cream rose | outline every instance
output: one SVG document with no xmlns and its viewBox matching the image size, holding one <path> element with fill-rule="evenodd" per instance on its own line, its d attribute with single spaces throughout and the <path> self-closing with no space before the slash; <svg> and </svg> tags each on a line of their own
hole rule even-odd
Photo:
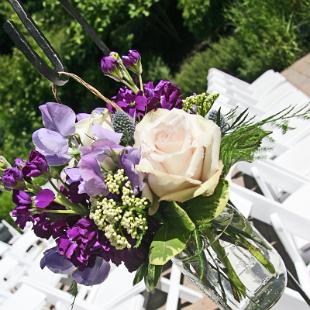
<svg viewBox="0 0 310 310">
<path fill-rule="evenodd" d="M 108 110 L 106 109 L 101 110 L 103 111 L 95 110 L 90 114 L 91 115 L 85 117 L 75 124 L 75 133 L 79 135 L 80 138 L 83 145 L 86 146 L 91 145 L 95 138 L 96 138 L 95 134 L 94 125 L 98 125 L 103 128 L 106 129 L 113 130 L 110 114 Z"/>
<path fill-rule="evenodd" d="M 156 111 L 152 111 L 145 115 L 141 122 L 137 125 L 135 133 L 135 147 L 141 148 L 141 158 L 140 162 L 135 168 L 140 172 L 145 173 L 147 179 L 147 183 L 154 194 L 162 200 L 183 202 L 197 196 L 202 195 L 208 196 L 212 195 L 217 185 L 222 171 L 223 165 L 219 159 L 219 155 L 221 136 L 220 128 L 213 122 L 198 115 L 189 114 L 180 109 L 174 109 L 170 111 L 165 109 L 157 109 Z"/>
</svg>

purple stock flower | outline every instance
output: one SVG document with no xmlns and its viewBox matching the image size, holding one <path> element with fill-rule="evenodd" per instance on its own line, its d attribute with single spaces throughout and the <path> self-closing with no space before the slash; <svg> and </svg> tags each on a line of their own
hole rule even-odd
<svg viewBox="0 0 310 310">
<path fill-rule="evenodd" d="M 27 177 L 37 177 L 47 172 L 48 170 L 48 165 L 46 159 L 42 154 L 37 151 L 33 150 L 30 154 L 29 159 L 24 165 L 23 169 L 22 170 L 24 176 Z"/>
<path fill-rule="evenodd" d="M 32 216 L 29 210 L 29 206 L 22 205 L 18 205 L 12 210 L 11 214 L 14 219 L 15 217 L 15 223 L 22 229 L 24 229 L 26 223 L 32 221 Z"/>
<path fill-rule="evenodd" d="M 135 65 L 141 58 L 141 57 L 138 51 L 136 50 L 129 50 L 128 55 L 122 56 L 122 60 L 125 66 L 128 67 Z"/>
<path fill-rule="evenodd" d="M 59 254 L 56 246 L 44 252 L 44 255 L 40 262 L 40 266 L 42 269 L 46 267 L 53 272 L 63 274 L 68 274 L 72 273 L 72 277 L 77 283 L 89 286 L 99 284 L 103 282 L 107 277 L 109 273 L 110 269 L 110 264 L 100 257 L 96 257 L 93 265 L 87 267 L 81 268 L 77 268 L 67 259 L 63 256 Z"/>
<path fill-rule="evenodd" d="M 54 200 L 55 198 L 55 194 L 49 189 L 43 189 L 36 195 L 35 200 L 35 204 L 37 208 L 43 209 L 47 208 Z"/>
<path fill-rule="evenodd" d="M 43 123 L 45 127 L 34 132 L 32 138 L 37 151 L 44 155 L 49 165 L 54 166 L 65 165 L 71 158 L 68 153 L 68 137 L 74 134 L 75 130 L 75 124 L 76 116 L 73 110 L 67 106 L 53 102 L 49 102 L 39 107 L 42 115 Z"/>
<path fill-rule="evenodd" d="M 13 190 L 12 200 L 17 206 L 13 209 L 11 214 L 15 219 L 15 221 L 18 226 L 23 229 L 25 227 L 26 223 L 32 220 L 32 218 L 31 214 L 29 210 L 31 206 L 32 202 L 31 196 L 27 193 L 21 190 Z"/>
<path fill-rule="evenodd" d="M 5 169 L 1 178 L 1 182 L 2 182 L 5 188 L 10 189 L 18 188 L 23 186 L 23 175 L 20 169 L 16 167 L 11 167 L 13 168 L 9 168 Z"/>
<path fill-rule="evenodd" d="M 181 93 L 180 89 L 174 84 L 169 81 L 165 80 L 161 80 L 156 86 L 154 92 L 155 90 L 156 95 L 159 96 L 160 100 L 160 106 L 165 109 L 169 109 L 170 110 L 174 108 L 182 108 L 182 104 Z"/>
<path fill-rule="evenodd" d="M 27 206 L 32 204 L 32 200 L 30 194 L 27 193 L 21 190 L 13 190 L 13 193 L 12 198 L 13 202 L 17 205 L 23 205 Z"/>
<path fill-rule="evenodd" d="M 135 170 L 135 166 L 139 163 L 141 157 L 140 150 L 132 147 L 125 147 L 120 156 L 120 165 L 124 170 L 126 176 L 128 177 L 134 191 L 136 194 L 142 187 L 142 175 L 141 175 Z"/>
<path fill-rule="evenodd" d="M 54 237 L 52 238 L 57 238 L 63 235 L 65 232 L 68 226 L 66 219 L 67 218 L 56 217 L 50 218 L 48 213 L 43 213 L 41 214 L 32 215 L 32 216 L 31 220 L 33 224 L 33 230 L 34 232 L 38 237 L 48 239 L 52 236 Z M 57 209 L 56 205 L 53 209 Z"/>
<path fill-rule="evenodd" d="M 131 90 L 125 87 L 121 87 L 118 92 L 116 96 L 111 99 L 127 113 L 131 116 L 139 118 L 144 116 L 148 112 L 154 109 L 159 108 L 169 109 L 170 110 L 174 108 L 182 108 L 182 102 L 180 89 L 174 84 L 169 81 L 161 80 L 155 87 L 152 81 L 144 84 L 144 95 L 141 91 L 136 94 Z M 108 105 L 109 112 L 113 112 L 114 110 L 112 106 Z"/>
<path fill-rule="evenodd" d="M 64 256 L 72 262 L 75 266 L 80 267 L 86 267 L 94 262 L 96 256 L 107 257 L 110 250 L 109 245 L 102 233 L 97 227 L 91 219 L 84 217 L 77 221 L 71 228 L 67 229 L 66 233 L 59 238 L 58 237 L 57 244 L 59 253 Z"/>
<path fill-rule="evenodd" d="M 125 87 L 121 87 L 117 95 L 113 97 L 112 98 L 113 101 L 132 117 L 138 117 L 142 116 L 146 113 L 147 103 L 147 99 L 140 91 L 137 95 L 131 90 Z M 108 105 L 108 108 L 111 113 L 113 110 L 112 106 Z"/>
<path fill-rule="evenodd" d="M 101 69 L 105 74 L 110 73 L 115 70 L 115 69 L 118 65 L 118 63 L 116 59 L 112 56 L 108 55 L 110 56 L 106 56 L 102 57 L 101 62 Z"/>
<path fill-rule="evenodd" d="M 26 162 L 26 161 L 20 158 L 16 158 L 14 161 L 16 167 L 20 168 L 21 169 L 25 166 Z"/>
</svg>

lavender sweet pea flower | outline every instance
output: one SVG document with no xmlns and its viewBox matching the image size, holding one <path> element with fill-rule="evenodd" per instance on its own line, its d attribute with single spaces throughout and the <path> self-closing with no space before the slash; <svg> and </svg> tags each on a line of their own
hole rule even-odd
<svg viewBox="0 0 310 310">
<path fill-rule="evenodd" d="M 93 265 L 83 268 L 79 268 L 75 271 L 73 272 L 72 277 L 77 283 L 88 286 L 96 285 L 101 283 L 105 281 L 108 276 L 110 269 L 110 264 L 101 257 L 97 256 Z"/>
<path fill-rule="evenodd" d="M 68 140 L 60 134 L 54 131 L 48 129 L 42 128 L 33 133 L 32 139 L 34 144 L 39 152 L 44 155 L 47 161 L 50 166 L 54 166 L 63 165 L 67 163 L 71 158 L 68 154 L 68 150 L 69 148 L 68 144 Z"/>
<path fill-rule="evenodd" d="M 39 107 L 41 112 L 43 121 L 45 128 L 59 133 L 63 136 L 66 137 L 73 135 L 75 131 L 74 123 L 75 123 L 76 116 L 73 110 L 67 106 L 57 103 L 49 102 Z"/>
<path fill-rule="evenodd" d="M 40 266 L 42 270 L 46 267 L 50 270 L 55 273 L 63 274 L 67 274 L 74 270 L 74 266 L 70 261 L 60 254 L 58 252 L 57 246 L 49 249 L 44 252 L 44 255 L 40 262 Z"/>
<path fill-rule="evenodd" d="M 64 165 L 72 158 L 68 155 L 68 137 L 74 134 L 75 130 L 75 126 L 74 126 L 76 117 L 74 111 L 70 108 L 61 104 L 50 102 L 40 106 L 43 122 L 46 128 L 42 128 L 34 132 L 32 138 L 37 151 L 44 155 L 49 165 L 53 166 Z"/>
<path fill-rule="evenodd" d="M 112 56 L 103 56 L 101 60 L 101 70 L 106 74 L 110 73 L 116 69 L 118 65 L 118 63 L 116 59 Z"/>
<path fill-rule="evenodd" d="M 46 208 L 53 202 L 55 198 L 55 194 L 49 189 L 43 189 L 36 195 L 35 200 L 35 204 L 38 208 L 42 209 Z"/>
<path fill-rule="evenodd" d="M 5 169 L 1 178 L 1 182 L 3 183 L 4 187 L 8 189 L 12 189 L 20 187 L 23 187 L 23 175 L 20 169 L 16 167 L 12 167 L 12 168 Z"/>
<path fill-rule="evenodd" d="M 141 157 L 140 150 L 132 147 L 126 147 L 122 152 L 121 156 L 120 157 L 120 165 L 124 170 L 126 175 L 129 179 L 134 190 L 136 192 L 142 189 L 143 182 L 142 181 L 142 175 L 138 173 L 135 169 L 135 164 L 136 166 L 139 162 Z"/>
<path fill-rule="evenodd" d="M 72 274 L 72 278 L 78 283 L 83 285 L 90 286 L 102 283 L 107 277 L 109 273 L 110 269 L 110 264 L 100 257 L 95 258 L 95 263 L 91 266 L 83 268 L 77 268 L 67 259 L 58 252 L 57 247 L 54 247 L 44 252 L 44 257 L 41 259 L 40 266 L 42 270 L 46 267 L 50 270 L 55 273 L 62 274 Z"/>
<path fill-rule="evenodd" d="M 79 193 L 86 193 L 90 196 L 104 195 L 109 194 L 105 183 L 103 179 L 103 174 L 102 174 L 100 165 L 104 165 L 108 167 L 110 164 L 111 159 L 110 158 L 111 150 L 116 151 L 120 151 L 123 147 L 118 144 L 120 139 L 121 135 L 113 132 L 107 131 L 103 131 L 100 133 L 104 134 L 105 138 L 95 142 L 90 146 L 81 148 L 81 159 L 79 163 L 79 167 L 82 181 L 79 188 Z"/>
<path fill-rule="evenodd" d="M 48 170 L 48 165 L 46 159 L 42 154 L 37 151 L 33 150 L 30 154 L 29 159 L 24 165 L 23 169 L 22 170 L 24 176 L 27 177 L 37 177 L 47 172 Z"/>
<path fill-rule="evenodd" d="M 79 193 L 86 193 L 91 196 L 104 195 L 108 193 L 107 187 L 103 179 L 103 177 L 97 158 L 91 155 L 87 156 L 83 156 L 79 164 L 81 175 L 83 182 L 81 183 Z"/>
</svg>

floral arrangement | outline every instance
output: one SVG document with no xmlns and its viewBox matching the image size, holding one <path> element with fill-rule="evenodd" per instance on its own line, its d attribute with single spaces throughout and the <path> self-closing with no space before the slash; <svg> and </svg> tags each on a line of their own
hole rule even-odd
<svg viewBox="0 0 310 310">
<path fill-rule="evenodd" d="M 54 238 L 56 245 L 44 253 L 41 264 L 56 273 L 69 274 L 78 284 L 93 285 L 103 282 L 108 276 L 111 262 L 116 265 L 124 263 L 130 272 L 136 271 L 135 283 L 144 280 L 150 290 L 155 289 L 164 265 L 191 246 L 192 256 L 198 258 L 199 276 L 203 277 L 207 262 L 202 253 L 202 244 L 207 242 L 223 267 L 219 272 L 224 273 L 237 300 L 241 300 L 246 294 L 246 288 L 235 271 L 225 251 L 222 240 L 247 250 L 272 275 L 276 269 L 256 244 L 257 236 L 248 223 L 239 224 L 231 217 L 225 217 L 229 203 L 229 186 L 225 178 L 232 165 L 239 160 L 251 161 L 261 146 L 262 140 L 271 133 L 263 127 L 267 124 L 285 127 L 287 120 L 292 117 L 309 117 L 309 110 L 289 108 L 263 120 L 255 121 L 246 110 L 238 114 L 236 108 L 225 115 L 211 107 L 219 95 L 204 93 L 183 98 L 180 89 L 170 81 L 148 82 L 143 84 L 141 57 L 137 51 L 131 50 L 122 58 L 115 51 L 101 59 L 101 69 L 105 75 L 123 84 L 115 96 L 109 99 L 74 74 L 63 72 L 58 73 L 75 79 L 104 101 L 105 106 L 97 108 L 89 114 L 83 113 L 76 114 L 70 107 L 57 102 L 49 102 L 39 107 L 42 115 L 43 127 L 34 132 L 32 136 L 34 147 L 27 159 L 17 158 L 11 166 L 3 156 L 0 161 L 1 188 L 13 191 L 12 198 L 16 206 L 12 213 L 17 225 L 22 229 L 30 223 L 35 234 L 41 238 Z"/>
</svg>

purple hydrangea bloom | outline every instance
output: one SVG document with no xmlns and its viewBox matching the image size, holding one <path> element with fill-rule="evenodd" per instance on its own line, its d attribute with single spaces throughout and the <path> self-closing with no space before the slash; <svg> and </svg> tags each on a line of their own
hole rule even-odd
<svg viewBox="0 0 310 310">
<path fill-rule="evenodd" d="M 54 192 L 49 189 L 43 189 L 36 195 L 35 200 L 35 204 L 37 208 L 43 209 L 47 208 L 54 200 L 55 199 L 55 195 Z"/>
<path fill-rule="evenodd" d="M 97 227 L 91 219 L 84 217 L 79 220 L 71 227 L 67 229 L 66 233 L 57 239 L 57 245 L 59 253 L 64 256 L 73 263 L 76 267 L 86 267 L 93 263 L 97 255 L 106 258 L 108 256 L 110 249 L 109 245 L 101 231 L 99 231 Z"/>
<path fill-rule="evenodd" d="M 114 71 L 118 64 L 117 60 L 112 56 L 103 56 L 101 60 L 101 69 L 105 74 L 110 73 L 113 71 Z"/>
<path fill-rule="evenodd" d="M 15 167 L 11 167 L 13 168 L 9 168 L 5 169 L 1 178 L 1 182 L 3 183 L 4 187 L 8 189 L 12 189 L 20 187 L 23 183 L 23 176 L 22 172 L 19 168 Z"/>
<path fill-rule="evenodd" d="M 76 116 L 73 110 L 67 106 L 58 103 L 50 102 L 40 106 L 44 127 L 34 132 L 32 138 L 37 151 L 44 155 L 47 161 L 50 166 L 57 166 L 66 164 L 71 158 L 68 153 L 68 137 L 74 134 L 75 130 L 75 124 Z"/>
<path fill-rule="evenodd" d="M 48 170 L 48 165 L 46 159 L 42 154 L 37 151 L 33 150 L 30 154 L 28 161 L 24 164 L 24 166 L 22 170 L 24 176 L 27 177 L 37 177 L 47 172 Z"/>
<path fill-rule="evenodd" d="M 136 50 L 129 50 L 128 55 L 124 56 L 122 56 L 122 60 L 125 66 L 128 67 L 132 66 L 138 62 L 141 58 L 140 53 Z"/>
</svg>

